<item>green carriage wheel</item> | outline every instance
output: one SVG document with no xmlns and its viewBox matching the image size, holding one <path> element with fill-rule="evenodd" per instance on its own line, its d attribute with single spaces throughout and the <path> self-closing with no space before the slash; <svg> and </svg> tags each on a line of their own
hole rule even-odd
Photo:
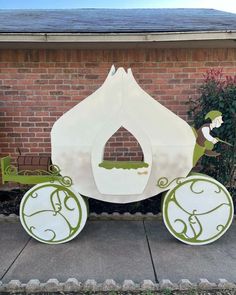
<svg viewBox="0 0 236 295">
<path fill-rule="evenodd" d="M 33 187 L 24 195 L 20 205 L 20 219 L 23 226 L 27 233 L 38 241 L 49 244 L 58 244 L 70 241 L 78 235 L 83 228 L 86 222 L 88 214 L 86 203 L 82 197 L 73 188 L 73 186 L 68 188 L 62 185 L 58 182 L 47 182 L 38 184 Z"/>
<path fill-rule="evenodd" d="M 187 244 L 194 245 L 202 245 L 212 243 L 218 239 L 227 231 L 231 224 L 233 219 L 234 210 L 232 198 L 226 188 L 220 183 L 207 175 L 195 174 L 183 179 L 172 189 L 165 194 L 162 205 L 163 220 L 167 228 L 172 235 L 179 240 Z"/>
</svg>

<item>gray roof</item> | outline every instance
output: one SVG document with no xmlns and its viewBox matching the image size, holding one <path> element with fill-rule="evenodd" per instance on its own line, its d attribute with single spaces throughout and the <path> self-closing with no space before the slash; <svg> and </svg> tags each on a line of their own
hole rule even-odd
<svg viewBox="0 0 236 295">
<path fill-rule="evenodd" d="M 116 33 L 129 32 L 133 33 L 152 32 L 177 32 L 200 31 L 225 31 L 236 30 L 236 14 L 210 9 L 64 9 L 60 10 L 0 10 L 0 32 L 4 33 L 84 33 Z"/>
</svg>

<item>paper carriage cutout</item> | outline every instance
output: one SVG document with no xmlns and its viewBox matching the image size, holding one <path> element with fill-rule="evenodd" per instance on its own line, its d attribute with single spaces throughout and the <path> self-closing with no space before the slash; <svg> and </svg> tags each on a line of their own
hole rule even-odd
<svg viewBox="0 0 236 295">
<path fill-rule="evenodd" d="M 122 67 L 115 70 L 113 65 L 107 77 L 101 87 L 58 119 L 54 125 L 51 132 L 52 146 L 52 161 L 60 166 L 63 174 L 73 176 L 73 182 L 81 194 L 105 201 L 117 203 L 126 203 L 145 199 L 158 194 L 165 189 L 156 185 L 157 180 L 165 176 L 170 181 L 180 176 L 186 177 L 192 168 L 192 158 L 195 142 L 192 129 L 187 123 L 155 100 L 142 89 L 136 82 L 130 69 L 126 72 Z M 126 128 L 138 141 L 142 149 L 144 157 L 143 167 L 138 168 L 132 167 L 107 169 L 103 163 L 104 148 L 107 141 L 120 127 Z"/>
</svg>

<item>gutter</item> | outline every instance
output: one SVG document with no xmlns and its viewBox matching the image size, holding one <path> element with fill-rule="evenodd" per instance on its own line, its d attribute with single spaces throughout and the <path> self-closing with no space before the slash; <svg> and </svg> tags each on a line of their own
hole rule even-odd
<svg viewBox="0 0 236 295">
<path fill-rule="evenodd" d="M 0 33 L 0 43 L 20 42 L 33 43 L 134 43 L 165 42 L 192 41 L 199 41 L 222 40 L 236 40 L 236 30 L 232 31 L 209 31 L 187 32 L 167 32 L 145 33 Z"/>
</svg>

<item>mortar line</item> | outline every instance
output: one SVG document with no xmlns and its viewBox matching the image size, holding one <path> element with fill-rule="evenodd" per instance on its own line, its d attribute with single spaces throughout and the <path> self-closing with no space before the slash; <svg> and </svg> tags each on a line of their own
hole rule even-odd
<svg viewBox="0 0 236 295">
<path fill-rule="evenodd" d="M 159 283 L 157 276 L 157 275 L 153 259 L 152 254 L 152 253 L 149 240 L 145 224 L 145 220 L 143 220 L 143 223 L 145 234 L 148 247 L 149 253 L 151 260 L 153 270 L 155 279 L 156 284 L 157 283 Z"/>
<path fill-rule="evenodd" d="M 29 237 L 29 238 L 22 249 L 21 250 L 10 265 L 6 270 L 0 279 L 1 280 L 3 279 L 13 265 L 24 250 L 28 244 L 31 239 L 31 237 Z"/>
</svg>

